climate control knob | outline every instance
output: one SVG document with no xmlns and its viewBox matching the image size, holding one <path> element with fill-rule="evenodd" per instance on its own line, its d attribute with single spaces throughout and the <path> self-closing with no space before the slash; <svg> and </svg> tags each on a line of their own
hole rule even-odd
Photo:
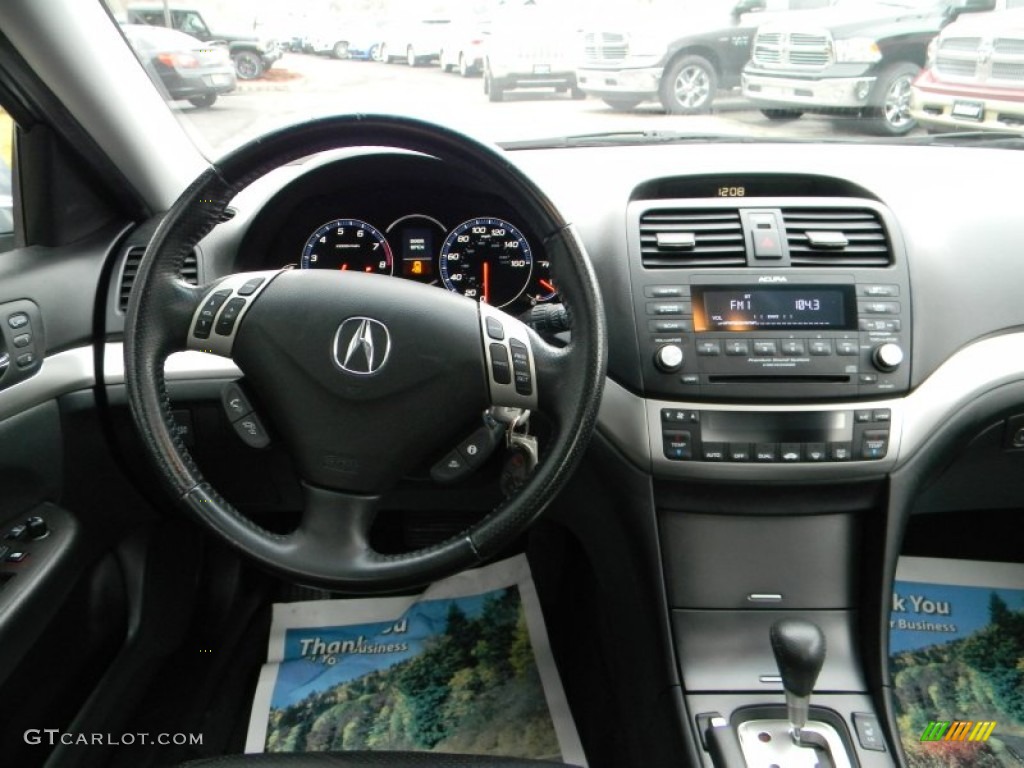
<svg viewBox="0 0 1024 768">
<path fill-rule="evenodd" d="M 655 364 L 657 368 L 666 373 L 672 373 L 678 371 L 682 366 L 684 359 L 684 354 L 682 348 L 674 344 L 668 344 L 659 348 L 655 354 Z"/>
<path fill-rule="evenodd" d="M 887 342 L 878 346 L 873 350 L 872 357 L 872 361 L 877 369 L 883 372 L 893 372 L 901 365 L 904 359 L 904 353 L 902 349 L 898 344 L 891 342 Z"/>
</svg>

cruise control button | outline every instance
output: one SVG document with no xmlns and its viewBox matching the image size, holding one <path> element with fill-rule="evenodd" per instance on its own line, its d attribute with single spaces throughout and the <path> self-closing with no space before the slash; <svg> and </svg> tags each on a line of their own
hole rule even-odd
<svg viewBox="0 0 1024 768">
<path fill-rule="evenodd" d="M 36 360 L 35 354 L 28 352 L 17 356 L 16 361 L 19 368 L 27 368 L 34 364 Z"/>
<path fill-rule="evenodd" d="M 259 417 L 253 412 L 233 423 L 236 432 L 243 441 L 252 448 L 263 448 L 269 445 L 270 441 L 269 437 Z"/>
<path fill-rule="evenodd" d="M 254 293 L 265 280 L 262 276 L 261 277 L 253 278 L 245 282 L 238 290 L 238 294 L 241 296 L 248 296 Z"/>
<path fill-rule="evenodd" d="M 237 319 L 246 303 L 245 299 L 237 297 L 229 300 L 224 307 L 216 323 L 215 331 L 218 335 L 229 336 L 233 333 Z"/>
<path fill-rule="evenodd" d="M 13 337 L 13 345 L 17 348 L 21 348 L 31 345 L 32 337 L 30 333 L 23 333 Z"/>
<path fill-rule="evenodd" d="M 512 380 L 512 371 L 507 349 L 503 344 L 495 343 L 491 343 L 490 348 L 492 363 L 492 376 L 496 383 L 504 385 L 510 384 Z"/>
<path fill-rule="evenodd" d="M 497 318 L 491 317 L 486 317 L 485 322 L 486 330 L 489 337 L 497 341 L 502 341 L 505 336 L 503 327 L 501 323 Z"/>
<path fill-rule="evenodd" d="M 532 377 L 529 361 L 529 354 L 526 345 L 515 339 L 511 339 L 510 343 L 512 363 L 516 393 L 526 396 L 533 394 Z"/>
</svg>

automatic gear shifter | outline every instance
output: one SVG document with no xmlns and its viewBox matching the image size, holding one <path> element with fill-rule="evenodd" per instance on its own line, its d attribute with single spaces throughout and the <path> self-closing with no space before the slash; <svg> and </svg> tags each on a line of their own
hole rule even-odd
<svg viewBox="0 0 1024 768">
<path fill-rule="evenodd" d="M 807 722 L 810 697 L 824 662 L 826 651 L 824 634 L 817 625 L 809 621 L 797 619 L 783 619 L 774 623 L 770 630 L 771 644 L 786 694 L 787 712 L 794 738 L 799 744 L 802 740 L 802 731 Z"/>
</svg>

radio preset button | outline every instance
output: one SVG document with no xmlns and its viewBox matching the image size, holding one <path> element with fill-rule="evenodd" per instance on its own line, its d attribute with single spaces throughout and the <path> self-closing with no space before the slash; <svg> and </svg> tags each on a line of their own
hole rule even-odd
<svg viewBox="0 0 1024 768">
<path fill-rule="evenodd" d="M 747 356 L 750 354 L 748 341 L 744 340 L 727 340 L 725 347 L 726 355 L 735 356 Z"/>
<path fill-rule="evenodd" d="M 836 340 L 836 350 L 838 355 L 847 356 L 855 356 L 859 354 L 859 345 L 856 341 L 840 340 Z"/>
<path fill-rule="evenodd" d="M 781 343 L 781 350 L 784 355 L 793 356 L 799 356 L 806 355 L 806 346 L 804 340 L 783 340 Z"/>
<path fill-rule="evenodd" d="M 828 356 L 832 354 L 832 344 L 831 340 L 811 340 L 809 343 L 810 354 L 817 356 Z"/>
<path fill-rule="evenodd" d="M 859 286 L 858 293 L 860 296 L 876 298 L 886 298 L 899 296 L 899 285 L 885 285 L 877 284 L 875 285 L 863 285 Z"/>
<path fill-rule="evenodd" d="M 755 341 L 753 346 L 754 348 L 754 354 L 757 356 L 775 356 L 777 353 L 777 345 L 775 341 Z"/>
<path fill-rule="evenodd" d="M 722 351 L 720 342 L 716 340 L 714 341 L 701 341 L 697 343 L 697 353 L 702 356 L 720 356 Z"/>
<path fill-rule="evenodd" d="M 876 302 L 862 302 L 860 306 L 861 312 L 867 314 L 891 314 L 895 315 L 900 313 L 900 306 L 899 302 L 891 301 L 878 301 Z"/>
</svg>

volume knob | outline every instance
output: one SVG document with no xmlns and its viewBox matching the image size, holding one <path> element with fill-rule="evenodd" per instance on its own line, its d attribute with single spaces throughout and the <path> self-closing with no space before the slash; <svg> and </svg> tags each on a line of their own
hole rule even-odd
<svg viewBox="0 0 1024 768">
<path fill-rule="evenodd" d="M 902 349 L 898 344 L 891 342 L 887 342 L 882 344 L 875 348 L 872 354 L 872 360 L 876 368 L 883 372 L 893 372 L 901 365 L 904 359 L 904 353 Z"/>
<path fill-rule="evenodd" d="M 655 354 L 655 365 L 663 372 L 670 373 L 678 371 L 682 366 L 684 359 L 684 354 L 682 348 L 674 344 L 668 344 L 659 348 Z"/>
</svg>

